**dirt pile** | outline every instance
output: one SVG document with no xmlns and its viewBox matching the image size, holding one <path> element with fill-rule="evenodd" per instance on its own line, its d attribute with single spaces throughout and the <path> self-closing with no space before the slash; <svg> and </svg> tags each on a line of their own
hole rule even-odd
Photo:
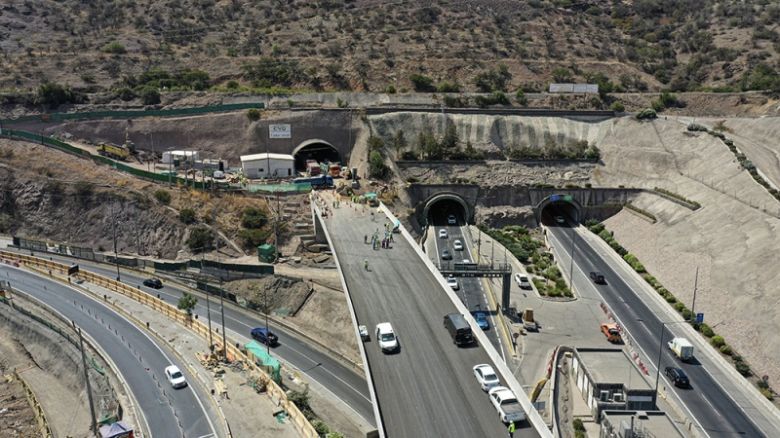
<svg viewBox="0 0 780 438">
<path fill-rule="evenodd" d="M 301 307 L 310 294 L 311 288 L 311 283 L 293 278 L 275 275 L 271 275 L 258 279 L 232 281 L 225 284 L 225 289 L 234 293 L 245 301 L 250 309 L 262 311 L 267 309 L 272 313 L 284 316 L 294 313 Z"/>
</svg>

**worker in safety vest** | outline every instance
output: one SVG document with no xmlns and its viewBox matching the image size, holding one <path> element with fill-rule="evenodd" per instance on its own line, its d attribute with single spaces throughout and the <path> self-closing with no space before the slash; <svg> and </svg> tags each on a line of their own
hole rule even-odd
<svg viewBox="0 0 780 438">
<path fill-rule="evenodd" d="M 516 427 L 514 422 L 511 422 L 508 427 L 508 436 L 509 438 L 513 438 Z"/>
</svg>

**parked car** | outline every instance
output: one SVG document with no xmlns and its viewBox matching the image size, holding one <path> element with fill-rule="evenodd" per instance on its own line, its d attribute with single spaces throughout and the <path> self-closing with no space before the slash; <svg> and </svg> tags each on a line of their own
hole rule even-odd
<svg viewBox="0 0 780 438">
<path fill-rule="evenodd" d="M 464 248 L 463 243 L 459 240 L 455 240 L 453 243 L 453 248 L 458 251 L 462 251 Z"/>
<path fill-rule="evenodd" d="M 515 422 L 515 423 L 523 421 L 526 419 L 526 415 L 513 392 L 508 388 L 500 386 L 496 386 L 488 391 L 489 398 L 497 411 L 502 422 L 506 423 Z"/>
<path fill-rule="evenodd" d="M 387 353 L 391 353 L 397 351 L 399 348 L 398 340 L 390 323 L 388 321 L 383 323 L 377 324 L 375 334 L 377 342 L 382 352 Z"/>
<path fill-rule="evenodd" d="M 278 337 L 268 329 L 264 327 L 254 328 L 251 332 L 251 337 L 256 340 L 256 341 L 269 346 L 274 346 L 278 345 Z"/>
<path fill-rule="evenodd" d="M 491 366 L 487 364 L 481 364 L 473 367 L 473 371 L 478 382 L 483 391 L 489 391 L 490 389 L 499 385 L 500 381 L 497 375 Z"/>
<path fill-rule="evenodd" d="M 441 259 L 444 260 L 451 260 L 452 258 L 452 256 L 448 249 L 444 249 L 441 254 Z"/>
<path fill-rule="evenodd" d="M 438 233 L 438 237 L 441 238 L 448 238 L 448 233 L 446 229 L 440 229 Z"/>
<path fill-rule="evenodd" d="M 528 277 L 526 274 L 518 273 L 517 272 L 514 276 L 515 280 L 520 288 L 523 289 L 531 289 L 532 287 Z"/>
<path fill-rule="evenodd" d="M 447 223 L 450 225 L 456 225 L 457 223 L 457 219 L 456 219 L 455 215 L 451 214 L 447 216 Z"/>
<path fill-rule="evenodd" d="M 690 388 L 690 382 L 687 376 L 683 370 L 679 368 L 675 367 L 665 367 L 665 374 L 675 386 L 683 388 Z"/>
<path fill-rule="evenodd" d="M 600 272 L 592 271 L 590 273 L 590 277 L 593 282 L 597 284 L 605 284 L 605 280 L 604 276 Z"/>
<path fill-rule="evenodd" d="M 187 386 L 187 382 L 184 376 L 178 367 L 174 365 L 169 365 L 171 366 L 166 367 L 164 371 L 166 378 L 171 385 L 174 389 L 181 388 Z"/>
<path fill-rule="evenodd" d="M 163 285 L 160 279 L 156 278 L 148 278 L 143 281 L 143 285 L 151 288 L 158 289 L 159 289 L 163 287 Z"/>
<path fill-rule="evenodd" d="M 459 290 L 459 284 L 456 278 L 452 277 L 448 277 L 447 280 L 446 279 L 448 285 L 454 290 Z"/>
<path fill-rule="evenodd" d="M 479 327 L 483 330 L 489 330 L 490 326 L 488 316 L 486 312 L 482 311 L 476 311 L 472 313 Z"/>
</svg>

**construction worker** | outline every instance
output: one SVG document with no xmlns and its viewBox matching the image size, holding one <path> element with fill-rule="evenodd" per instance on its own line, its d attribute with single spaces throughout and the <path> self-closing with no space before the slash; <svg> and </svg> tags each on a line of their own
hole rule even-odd
<svg viewBox="0 0 780 438">
<path fill-rule="evenodd" d="M 508 436 L 509 438 L 513 438 L 516 427 L 514 422 L 511 422 L 508 427 L 507 432 L 508 430 Z"/>
<path fill-rule="evenodd" d="M 368 260 L 366 259 L 364 259 L 364 266 L 365 270 L 369 270 L 368 264 Z"/>
</svg>

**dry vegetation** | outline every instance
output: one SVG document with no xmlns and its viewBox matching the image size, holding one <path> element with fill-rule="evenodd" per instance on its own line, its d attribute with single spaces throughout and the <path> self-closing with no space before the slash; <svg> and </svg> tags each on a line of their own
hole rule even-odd
<svg viewBox="0 0 780 438">
<path fill-rule="evenodd" d="M 6 90 L 5 102 L 34 101 L 33 93 L 44 81 L 71 86 L 73 93 L 51 90 L 41 101 L 51 103 L 78 101 L 86 94 L 93 103 L 120 99 L 153 104 L 160 100 L 156 92 L 179 89 L 227 91 L 283 89 L 399 91 L 416 89 L 446 91 L 544 89 L 550 81 L 595 81 L 615 91 L 700 90 L 780 89 L 778 61 L 780 5 L 772 1 L 678 0 L 597 0 L 586 2 L 567 0 L 491 1 L 384 2 L 373 0 L 253 0 L 79 1 L 15 0 L 0 7 L 0 88 Z M 499 64 L 506 65 L 505 75 L 494 68 Z"/>
</svg>

